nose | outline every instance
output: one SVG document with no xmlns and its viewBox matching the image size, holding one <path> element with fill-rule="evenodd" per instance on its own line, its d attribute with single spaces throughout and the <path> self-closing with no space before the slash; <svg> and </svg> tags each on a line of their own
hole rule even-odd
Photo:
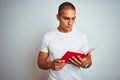
<svg viewBox="0 0 120 80">
<path fill-rule="evenodd" d="M 72 20 L 69 20 L 68 23 L 68 25 L 72 25 L 73 21 L 72 23 Z"/>
</svg>

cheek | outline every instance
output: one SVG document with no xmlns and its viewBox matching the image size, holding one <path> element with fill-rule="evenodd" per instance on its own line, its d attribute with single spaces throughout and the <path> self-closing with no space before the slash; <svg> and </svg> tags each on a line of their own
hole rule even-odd
<svg viewBox="0 0 120 80">
<path fill-rule="evenodd" d="M 68 22 L 64 20 L 61 20 L 61 23 L 62 25 L 66 25 Z"/>
<path fill-rule="evenodd" d="M 75 21 L 76 20 L 71 21 L 74 23 Z"/>
<path fill-rule="evenodd" d="M 75 22 L 75 21 L 76 20 L 72 21 L 72 24 L 76 23 Z"/>
</svg>

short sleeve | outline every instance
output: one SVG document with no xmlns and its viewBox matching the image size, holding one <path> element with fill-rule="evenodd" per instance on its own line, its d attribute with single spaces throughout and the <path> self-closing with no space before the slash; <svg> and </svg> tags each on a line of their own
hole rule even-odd
<svg viewBox="0 0 120 80">
<path fill-rule="evenodd" d="M 47 37 L 48 36 L 44 35 L 42 41 L 40 48 L 40 51 L 44 52 L 48 52 L 48 42 Z"/>
<path fill-rule="evenodd" d="M 83 39 L 83 43 L 82 52 L 86 52 L 89 48 L 87 35 L 84 35 Z"/>
</svg>

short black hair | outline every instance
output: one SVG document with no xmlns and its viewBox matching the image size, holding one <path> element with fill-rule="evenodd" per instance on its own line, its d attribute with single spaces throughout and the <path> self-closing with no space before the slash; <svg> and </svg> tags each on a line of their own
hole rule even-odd
<svg viewBox="0 0 120 80">
<path fill-rule="evenodd" d="M 69 9 L 76 10 L 74 5 L 72 3 L 68 2 L 65 2 L 61 4 L 58 9 L 58 14 L 60 15 L 63 9 Z"/>
</svg>

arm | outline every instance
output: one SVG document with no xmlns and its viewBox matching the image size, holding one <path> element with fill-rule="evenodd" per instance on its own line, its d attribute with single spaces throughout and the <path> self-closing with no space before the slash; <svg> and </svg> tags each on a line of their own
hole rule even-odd
<svg viewBox="0 0 120 80">
<path fill-rule="evenodd" d="M 41 52 L 40 50 L 38 57 L 37 63 L 39 67 L 40 68 L 46 70 L 50 69 L 50 61 L 47 61 L 48 57 L 48 53 L 44 52 Z"/>
<path fill-rule="evenodd" d="M 53 61 L 49 61 L 47 60 L 49 55 L 49 54 L 45 52 L 41 52 L 40 50 L 38 57 L 38 61 L 37 61 L 39 68 L 46 70 L 51 69 L 55 70 L 59 70 L 63 68 L 65 64 L 65 61 L 60 59 L 54 59 Z"/>
</svg>

